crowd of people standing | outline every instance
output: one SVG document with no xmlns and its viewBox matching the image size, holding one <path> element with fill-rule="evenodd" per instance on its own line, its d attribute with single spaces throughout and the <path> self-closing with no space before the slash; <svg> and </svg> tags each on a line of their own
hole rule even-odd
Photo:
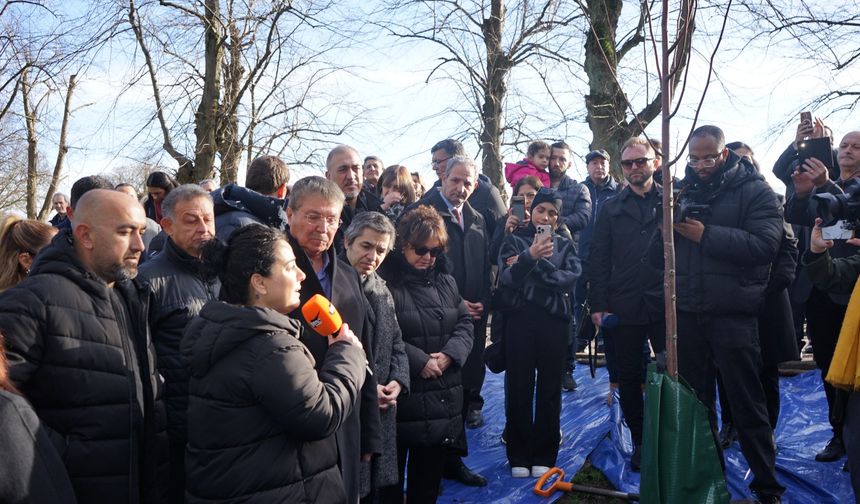
<svg viewBox="0 0 860 504">
<path fill-rule="evenodd" d="M 448 478 L 479 487 L 488 481 L 463 463 L 469 449 L 465 432 L 484 425 L 482 388 L 486 369 L 505 370 L 506 452 L 512 478 L 540 477 L 557 464 L 563 392 L 578 388 L 572 374 L 582 335 L 601 333 L 611 381 L 635 446 L 629 464 L 638 471 L 643 440 L 643 385 L 648 362 L 662 363 L 664 340 L 662 191 L 677 190 L 676 261 L 679 371 L 708 408 L 715 436 L 724 448 L 737 439 L 754 476 L 750 488 L 761 502 L 779 502 L 784 489 L 776 476 L 774 430 L 779 413 L 777 364 L 797 357 L 804 315 L 818 363 L 826 375 L 855 276 L 832 277 L 828 263 L 853 260 L 851 244 L 822 240 L 809 199 L 814 192 L 836 192 L 860 173 L 860 132 L 848 133 L 836 151 L 837 181 L 822 161 L 783 155 L 774 170 L 791 184 L 785 205 L 765 181 L 748 145 L 727 143 L 720 128 L 702 125 L 691 134 L 684 178 L 660 184 L 660 143 L 635 136 L 620 149 L 621 181 L 610 177 L 610 154 L 597 149 L 585 155 L 588 177 L 580 183 L 570 176 L 572 150 L 565 142 L 532 142 L 524 159 L 505 168 L 513 197 L 510 208 L 458 141 L 445 138 L 429 150 L 438 181 L 426 189 L 418 174 L 342 144 L 329 152 L 324 174 L 290 182 L 289 166 L 275 156 L 260 156 L 249 165 L 245 185 L 177 184 L 166 172 L 150 174 L 143 204 L 132 186 L 90 176 L 75 182 L 70 196 L 55 194 L 53 225 L 8 217 L 0 232 L 0 446 L 11 451 L 0 465 L 0 502 L 328 502 L 435 503 Z M 853 396 L 827 385 L 834 437 L 817 459 L 860 458 Z M 319 322 L 305 313 L 320 295 L 331 302 L 343 324 L 319 335 Z M 798 130 L 798 139 L 824 135 L 824 126 Z M 716 422 L 717 383 L 723 412 L 721 433 Z M 797 289 L 808 289 L 800 304 Z"/>
</svg>

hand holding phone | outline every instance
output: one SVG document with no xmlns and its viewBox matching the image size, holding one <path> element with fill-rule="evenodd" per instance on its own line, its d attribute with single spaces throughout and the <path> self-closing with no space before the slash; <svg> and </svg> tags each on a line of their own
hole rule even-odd
<svg viewBox="0 0 860 504">
<path fill-rule="evenodd" d="M 552 235 L 552 226 L 548 225 L 535 225 L 536 231 L 533 243 L 529 249 L 531 256 L 536 260 L 545 257 L 549 257 L 553 254 L 554 243 Z"/>
<path fill-rule="evenodd" d="M 522 222 L 525 220 L 525 202 L 523 196 L 513 196 L 511 199 L 511 214 L 515 216 Z"/>
<path fill-rule="evenodd" d="M 813 135 L 814 129 L 811 112 L 806 111 L 800 113 L 800 123 L 798 126 L 795 141 L 795 148 L 798 148 L 800 144 L 804 139 L 809 138 Z"/>
</svg>

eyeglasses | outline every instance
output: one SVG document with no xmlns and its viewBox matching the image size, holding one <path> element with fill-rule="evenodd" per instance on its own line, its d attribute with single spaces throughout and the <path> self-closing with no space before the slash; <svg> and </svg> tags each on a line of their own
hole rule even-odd
<svg viewBox="0 0 860 504">
<path fill-rule="evenodd" d="M 646 166 L 648 162 L 652 161 L 654 158 L 643 157 L 630 160 L 621 160 L 620 165 L 624 168 L 629 168 L 633 167 L 634 162 L 637 166 L 642 167 Z"/>
<path fill-rule="evenodd" d="M 315 226 L 320 226 L 324 222 L 326 226 L 330 228 L 334 227 L 338 227 L 342 224 L 342 220 L 336 216 L 325 216 L 315 213 L 308 213 L 305 215 L 305 219 L 308 224 Z"/>
<path fill-rule="evenodd" d="M 438 160 L 432 160 L 431 162 L 431 166 L 435 168 L 436 167 L 441 164 L 445 163 L 450 159 L 452 159 L 449 157 L 447 158 L 446 158 Z"/>
<path fill-rule="evenodd" d="M 705 168 L 709 168 L 715 166 L 717 161 L 720 157 L 720 153 L 713 155 L 700 159 L 690 156 L 687 157 L 687 165 L 691 167 L 695 167 L 699 165 Z"/>
<path fill-rule="evenodd" d="M 412 247 L 417 256 L 423 256 L 429 253 L 431 257 L 435 258 L 444 252 L 446 248 L 442 247 L 428 248 L 423 246 L 421 247 L 416 247 Z"/>
</svg>

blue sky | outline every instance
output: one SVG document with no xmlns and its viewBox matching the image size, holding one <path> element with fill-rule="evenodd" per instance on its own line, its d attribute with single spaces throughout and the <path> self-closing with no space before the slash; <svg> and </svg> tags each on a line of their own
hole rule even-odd
<svg viewBox="0 0 860 504">
<path fill-rule="evenodd" d="M 350 70 L 333 73 L 319 87 L 330 96 L 340 96 L 367 109 L 358 128 L 330 142 L 354 145 L 363 155 L 377 154 L 388 164 L 400 163 L 422 172 L 431 181 L 429 147 L 438 140 L 463 132 L 466 122 L 475 123 L 478 119 L 444 110 L 455 104 L 462 110 L 462 97 L 451 79 L 438 78 L 424 83 L 439 54 L 432 46 L 403 43 L 378 31 L 375 35 L 336 53 L 335 58 L 352 66 Z M 775 133 L 774 126 L 791 118 L 801 104 L 823 90 L 860 81 L 856 71 L 835 78 L 825 66 L 813 60 L 797 60 L 797 49 L 790 42 L 776 39 L 758 40 L 749 45 L 735 19 L 716 61 L 716 79 L 712 83 L 697 122 L 701 124 L 716 124 L 725 130 L 728 141 L 741 140 L 751 145 L 766 173 L 794 136 L 794 125 Z M 117 43 L 81 76 L 74 104 L 80 108 L 73 114 L 65 177 L 60 189 L 66 192 L 76 178 L 85 174 L 102 173 L 145 157 L 173 168 L 176 164 L 158 148 L 162 141 L 154 124 L 144 126 L 155 110 L 147 78 L 120 93 L 143 62 L 128 36 L 125 45 Z M 707 77 L 706 60 L 714 40 L 706 33 L 715 31 L 716 13 L 705 9 L 700 14 L 700 31 L 684 101 L 672 125 L 673 138 L 680 139 L 689 133 L 693 111 Z M 591 135 L 585 122 L 582 94 L 587 91 L 581 83 L 584 76 L 571 74 L 576 70 L 562 69 L 555 87 L 572 119 L 551 134 L 551 139 L 565 138 L 577 157 L 586 154 Z M 540 102 L 546 100 L 532 70 L 524 67 L 511 75 L 511 87 L 521 93 L 532 111 L 533 124 L 555 117 L 547 105 L 547 118 L 541 117 Z M 622 70 L 631 99 L 638 104 L 655 91 L 653 81 L 645 85 L 643 63 L 653 61 L 653 57 L 646 55 L 630 58 Z M 836 133 L 837 142 L 841 135 L 860 126 L 849 112 L 835 112 L 825 109 L 813 111 L 818 116 L 823 116 Z M 294 180 L 303 174 L 322 172 L 322 164 L 295 168 Z M 48 134 L 42 149 L 52 163 L 56 151 Z M 576 159 L 572 175 L 581 180 L 585 175 L 582 157 Z M 464 141 L 471 155 L 477 155 L 477 144 L 468 138 Z M 358 4 L 347 1 L 337 6 L 345 13 Z M 519 159 L 523 155 L 509 148 L 505 160 Z M 659 137 L 659 122 L 653 123 L 646 131 Z M 782 184 L 769 177 L 776 190 L 781 191 Z M 314 147 L 324 151 L 330 146 L 323 143 Z M 581 48 L 571 48 L 571 53 L 581 53 Z M 58 125 L 45 125 L 55 132 Z M 170 76 L 159 76 L 168 83 Z"/>
</svg>

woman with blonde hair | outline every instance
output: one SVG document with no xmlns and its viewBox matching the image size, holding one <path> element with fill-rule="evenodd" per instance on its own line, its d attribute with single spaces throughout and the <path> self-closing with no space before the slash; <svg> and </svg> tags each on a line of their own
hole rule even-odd
<svg viewBox="0 0 860 504">
<path fill-rule="evenodd" d="M 20 283 L 27 275 L 37 253 L 48 244 L 58 230 L 49 224 L 37 220 L 27 219 L 22 219 L 14 215 L 10 215 L 5 217 L 0 225 L 0 292 Z"/>
</svg>

